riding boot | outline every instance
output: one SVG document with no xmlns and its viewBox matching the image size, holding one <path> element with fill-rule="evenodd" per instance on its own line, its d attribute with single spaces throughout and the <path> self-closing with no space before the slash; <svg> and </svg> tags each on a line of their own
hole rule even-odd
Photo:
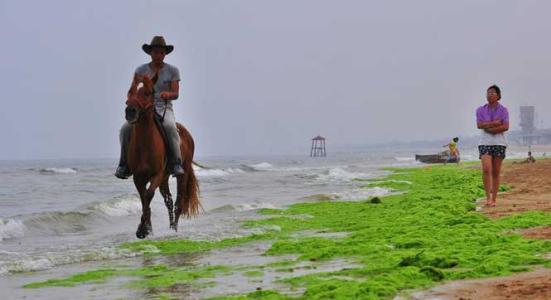
<svg viewBox="0 0 551 300">
<path fill-rule="evenodd" d="M 126 163 L 126 149 L 125 144 L 121 145 L 121 149 L 120 158 L 118 166 L 114 175 L 118 178 L 123 179 L 128 179 L 132 174 Z"/>
<path fill-rule="evenodd" d="M 182 167 L 182 161 L 178 158 L 174 159 L 171 159 L 170 162 L 170 174 L 175 177 L 177 176 L 184 175 L 184 170 Z"/>
</svg>

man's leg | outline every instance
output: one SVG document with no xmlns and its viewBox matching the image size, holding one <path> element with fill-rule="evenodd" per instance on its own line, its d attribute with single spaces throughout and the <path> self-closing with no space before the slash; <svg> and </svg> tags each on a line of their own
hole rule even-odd
<svg viewBox="0 0 551 300">
<path fill-rule="evenodd" d="M 185 173 L 182 167 L 182 163 L 180 147 L 180 139 L 176 125 L 173 110 L 167 109 L 163 123 L 163 126 L 167 135 L 169 150 L 169 157 L 168 161 L 169 169 L 170 173 L 175 176 L 182 175 Z"/>
<path fill-rule="evenodd" d="M 129 123 L 125 122 L 121 128 L 120 131 L 119 137 L 121 148 L 119 163 L 116 171 L 115 176 L 121 179 L 126 179 L 132 175 L 126 161 L 128 144 L 130 138 L 130 134 L 132 126 Z"/>
</svg>

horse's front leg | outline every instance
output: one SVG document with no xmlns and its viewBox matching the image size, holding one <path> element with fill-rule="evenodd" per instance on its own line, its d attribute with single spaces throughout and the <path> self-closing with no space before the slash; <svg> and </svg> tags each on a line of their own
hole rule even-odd
<svg viewBox="0 0 551 300">
<path fill-rule="evenodd" d="M 159 187 L 161 193 L 164 199 L 165 204 L 168 211 L 169 220 L 170 228 L 175 230 L 176 232 L 177 230 L 174 220 L 173 201 L 168 182 L 168 176 L 165 176 L 162 181 L 161 185 Z"/>
<path fill-rule="evenodd" d="M 136 235 L 137 238 L 142 239 L 146 237 L 150 233 L 150 228 L 148 228 L 148 224 L 147 220 L 148 220 L 150 214 L 150 210 L 147 199 L 147 191 L 146 187 L 147 181 L 141 177 L 134 175 L 134 183 L 139 194 L 142 206 L 142 212 L 141 221 L 137 228 Z"/>
<path fill-rule="evenodd" d="M 139 232 L 141 228 L 141 234 L 146 236 L 152 232 L 151 213 L 150 204 L 154 196 L 156 190 L 161 183 L 164 177 L 164 172 L 160 172 L 151 179 L 149 186 L 145 191 L 145 195 L 143 203 L 143 210 L 142 221 L 138 230 Z M 139 237 L 137 231 L 137 236 Z"/>
</svg>

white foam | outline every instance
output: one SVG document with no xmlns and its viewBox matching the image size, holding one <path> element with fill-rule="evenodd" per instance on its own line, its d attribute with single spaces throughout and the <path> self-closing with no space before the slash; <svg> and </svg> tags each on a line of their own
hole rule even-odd
<svg viewBox="0 0 551 300">
<path fill-rule="evenodd" d="M 323 180 L 338 181 L 350 181 L 356 179 L 366 179 L 371 177 L 371 174 L 365 173 L 355 172 L 351 172 L 347 171 L 340 167 L 336 167 L 328 170 L 326 173 L 319 176 L 319 179 Z"/>
<path fill-rule="evenodd" d="M 41 172 L 45 173 L 64 174 L 72 174 L 77 173 L 76 169 L 70 168 L 57 168 L 53 167 L 51 168 L 45 168 L 38 170 Z"/>
<path fill-rule="evenodd" d="M 275 167 L 271 164 L 267 162 L 263 162 L 258 164 L 248 165 L 248 166 L 256 170 L 260 171 L 264 171 L 273 170 L 274 168 Z"/>
<path fill-rule="evenodd" d="M 257 202 L 253 203 L 247 203 L 234 206 L 234 208 L 238 211 L 247 211 L 265 208 L 275 208 L 275 206 L 273 204 L 269 203 L 264 203 Z"/>
<path fill-rule="evenodd" d="M 413 157 L 395 157 L 393 158 L 397 161 L 404 162 L 410 161 L 414 161 L 416 159 Z"/>
<path fill-rule="evenodd" d="M 406 184 L 410 185 L 413 184 L 412 182 L 407 180 L 403 180 L 387 179 L 388 180 L 372 181 L 371 180 L 370 184 L 379 184 L 388 182 L 392 182 L 397 183 Z"/>
<path fill-rule="evenodd" d="M 362 189 L 357 189 L 331 194 L 340 200 L 363 200 L 367 199 L 371 197 L 379 197 L 384 196 L 392 192 L 390 190 L 385 188 L 379 187 L 374 187 L 370 188 Z"/>
<path fill-rule="evenodd" d="M 22 254 L 16 254 L 13 258 L 8 261 L 0 261 L 0 275 L 4 275 L 9 273 L 28 272 L 44 270 L 50 269 L 56 266 L 67 264 L 81 263 L 82 262 L 104 260 L 110 260 L 122 258 L 134 257 L 142 254 L 145 251 L 139 252 L 133 252 L 127 249 L 114 248 L 110 247 L 103 247 L 101 248 L 84 251 L 80 250 L 72 250 L 67 252 L 59 253 L 47 252 L 40 256 L 35 257 Z M 152 251 L 154 249 L 147 249 L 148 251 Z"/>
<path fill-rule="evenodd" d="M 233 205 L 228 204 L 213 209 L 209 211 L 211 212 L 215 212 L 236 211 L 248 211 L 265 208 L 276 208 L 273 204 L 269 203 L 253 202 L 255 203 L 248 203 Z"/>
<path fill-rule="evenodd" d="M 125 195 L 110 200 L 105 202 L 93 204 L 92 209 L 103 213 L 109 216 L 125 216 L 134 215 L 140 213 L 142 209 L 141 206 L 141 202 L 138 195 Z"/>
<path fill-rule="evenodd" d="M 25 226 L 20 220 L 12 219 L 4 220 L 0 218 L 0 241 L 3 240 L 7 239 L 20 237 L 24 236 Z"/>
<path fill-rule="evenodd" d="M 244 173 L 244 171 L 238 168 L 217 169 L 210 169 L 196 168 L 195 171 L 198 177 L 222 177 L 237 173 Z"/>
</svg>

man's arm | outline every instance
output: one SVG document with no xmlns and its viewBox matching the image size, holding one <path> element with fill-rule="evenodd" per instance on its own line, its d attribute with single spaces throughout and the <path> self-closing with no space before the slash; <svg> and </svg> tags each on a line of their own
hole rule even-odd
<svg viewBox="0 0 551 300">
<path fill-rule="evenodd" d="M 161 92 L 160 97 L 164 100 L 174 100 L 178 99 L 179 95 L 179 81 L 175 80 L 176 81 L 171 81 L 171 91 L 169 91 Z"/>
</svg>

